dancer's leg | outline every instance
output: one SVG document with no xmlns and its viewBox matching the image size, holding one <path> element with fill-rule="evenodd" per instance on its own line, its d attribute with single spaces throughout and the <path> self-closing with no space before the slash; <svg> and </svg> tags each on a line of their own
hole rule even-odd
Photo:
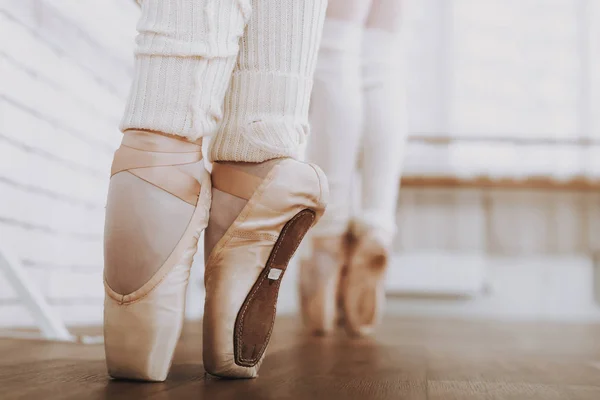
<svg viewBox="0 0 600 400">
<path fill-rule="evenodd" d="M 340 236 L 347 230 L 351 214 L 351 203 L 350 199 L 353 176 L 354 177 L 363 121 L 362 83 L 360 64 L 362 36 L 371 0 L 330 0 L 327 13 L 315 76 L 315 84 L 312 97 L 310 120 L 314 134 L 309 141 L 307 149 L 307 159 L 320 165 L 328 176 L 330 187 L 330 200 L 327 211 L 313 234 L 320 236 Z"/>
<path fill-rule="evenodd" d="M 223 124 L 211 142 L 210 161 L 234 163 L 236 167 L 261 178 L 265 177 L 277 160 L 286 157 L 296 158 L 309 133 L 307 117 L 317 53 L 320 40 L 324 15 L 325 0 L 313 0 L 297 2 L 290 0 L 253 0 L 252 5 L 252 16 L 241 42 L 240 53 L 225 100 L 225 114 Z M 218 240 L 225 232 L 245 205 L 246 201 L 213 188 L 214 200 L 209 224 L 205 238 L 205 256 L 207 257 Z"/>
<path fill-rule="evenodd" d="M 138 26 L 139 34 L 136 39 L 134 78 L 121 126 L 126 138 L 135 130 L 144 131 L 150 141 L 154 133 L 175 136 L 183 140 L 193 141 L 214 134 L 222 118 L 222 105 L 235 63 L 241 37 L 249 9 L 244 9 L 243 3 L 235 0 L 143 0 Z M 194 210 L 193 206 L 129 173 L 118 173 L 111 179 L 106 222 L 106 278 L 111 287 L 120 293 L 127 294 L 138 288 L 147 281 L 163 263 L 181 236 Z M 199 178 L 204 168 L 202 162 L 184 167 Z M 196 151 L 197 147 L 189 143 L 184 145 L 188 151 Z"/>
<path fill-rule="evenodd" d="M 352 206 L 352 184 L 356 174 L 356 166 L 363 121 L 362 85 L 361 80 L 361 44 L 365 21 L 368 15 L 371 0 L 330 0 L 328 7 L 323 36 L 315 77 L 315 85 L 312 97 L 310 118 L 314 134 L 309 141 L 307 151 L 308 160 L 316 163 L 323 168 L 328 177 L 330 188 L 330 199 L 326 213 L 311 235 L 311 242 L 302 261 L 300 276 L 301 307 L 305 323 L 310 331 L 319 334 L 327 333 L 335 327 L 338 284 L 347 253 L 345 237 L 350 221 Z"/>
<path fill-rule="evenodd" d="M 396 206 L 407 130 L 406 121 L 406 110 L 400 36 L 400 0 L 374 0 L 367 22 L 363 44 L 363 92 L 365 108 L 365 118 L 361 166 L 361 206 L 354 217 L 353 230 L 355 241 L 342 292 L 346 326 L 351 334 L 369 334 L 381 318 L 384 305 L 384 276 L 388 263 L 395 226 Z"/>
<path fill-rule="evenodd" d="M 109 373 L 114 377 L 148 380 L 165 380 L 183 321 L 186 289 L 192 260 L 196 250 L 198 236 L 207 223 L 210 200 L 210 180 L 201 160 L 201 145 L 192 141 L 213 134 L 221 120 L 223 100 L 235 62 L 241 36 L 249 13 L 249 4 L 235 0 L 144 0 L 138 25 L 139 34 L 136 40 L 134 79 L 121 127 L 124 132 L 122 145 L 115 155 L 106 210 L 105 239 L 105 345 Z"/>
<path fill-rule="evenodd" d="M 247 378 L 256 376 L 270 337 L 279 286 L 289 260 L 306 231 L 322 213 L 327 195 L 327 183 L 323 174 L 317 167 L 295 160 L 308 133 L 307 115 L 313 75 L 325 11 L 326 0 L 254 0 L 252 16 L 242 40 L 238 59 L 226 97 L 224 122 L 211 145 L 213 197 L 210 222 L 206 232 L 205 252 L 207 256 L 205 276 L 206 297 L 204 318 L 203 355 L 205 368 L 211 374 L 228 377 Z"/>
</svg>

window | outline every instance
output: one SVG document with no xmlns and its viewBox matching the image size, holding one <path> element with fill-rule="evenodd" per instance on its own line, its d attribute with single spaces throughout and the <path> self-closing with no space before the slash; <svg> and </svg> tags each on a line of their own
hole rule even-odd
<svg viewBox="0 0 600 400">
<path fill-rule="evenodd" d="M 405 33 L 408 68 L 408 90 L 411 142 L 405 163 L 407 176 L 436 176 L 462 178 L 520 179 L 549 178 L 555 181 L 580 180 L 592 181 L 600 179 L 600 113 L 596 112 L 600 105 L 600 23 L 600 2 L 592 0 L 407 0 Z"/>
</svg>

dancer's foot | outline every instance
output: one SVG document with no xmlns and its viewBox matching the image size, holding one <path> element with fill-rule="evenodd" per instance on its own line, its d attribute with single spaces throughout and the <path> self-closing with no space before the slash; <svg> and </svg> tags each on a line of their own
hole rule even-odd
<svg viewBox="0 0 600 400">
<path fill-rule="evenodd" d="M 324 237 L 312 237 L 309 257 L 301 260 L 299 286 L 301 311 L 305 325 L 311 333 L 318 335 L 329 334 L 340 322 L 340 286 L 345 265 L 347 261 L 347 254 L 348 248 L 347 235 L 340 235 Z"/>
<path fill-rule="evenodd" d="M 204 319 L 203 351 L 204 365 L 208 373 L 219 376 L 233 378 L 249 378 L 256 377 L 268 344 L 273 326 L 280 283 L 289 261 L 306 232 L 323 213 L 328 193 L 327 182 L 321 170 L 315 166 L 290 159 L 280 159 L 261 164 L 215 163 L 212 171 L 213 189 L 215 199 L 206 238 L 207 257 L 205 276 L 206 297 Z"/>
<path fill-rule="evenodd" d="M 389 261 L 389 247 L 382 238 L 378 231 L 374 229 L 365 228 L 354 230 L 355 237 L 342 288 L 342 301 L 344 316 L 344 325 L 348 333 L 354 336 L 359 336 L 371 334 L 380 321 L 385 304 L 384 279 Z"/>
</svg>

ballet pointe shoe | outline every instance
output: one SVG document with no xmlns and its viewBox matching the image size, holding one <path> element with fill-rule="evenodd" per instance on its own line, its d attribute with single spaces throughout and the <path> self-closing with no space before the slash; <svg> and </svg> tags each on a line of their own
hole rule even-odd
<svg viewBox="0 0 600 400">
<path fill-rule="evenodd" d="M 148 381 L 165 381 L 181 331 L 184 316 L 186 290 L 199 235 L 207 225 L 211 196 L 210 178 L 202 163 L 201 145 L 170 136 L 140 131 L 127 131 L 115 156 L 111 173 L 111 183 L 107 204 L 107 220 L 105 228 L 105 267 L 104 338 L 107 368 L 110 377 Z M 158 259 L 155 266 L 137 286 L 124 285 L 118 276 L 129 271 L 122 265 L 133 265 L 145 256 L 147 261 Z M 172 241 L 162 253 L 156 250 L 165 243 L 156 236 L 163 231 L 174 232 Z M 148 191 L 137 197 L 130 190 L 132 185 Z M 182 223 L 177 227 L 168 226 L 178 221 Z M 152 201 L 160 207 L 146 205 Z M 132 220 L 144 222 L 133 225 Z"/>
<path fill-rule="evenodd" d="M 311 249 L 309 257 L 301 260 L 299 286 L 301 312 L 304 324 L 311 333 L 317 335 L 325 335 L 333 331 L 343 318 L 340 312 L 339 295 L 339 287 L 341 283 L 342 274 L 347 258 L 347 243 L 346 235 L 324 237 L 311 237 Z"/>
<path fill-rule="evenodd" d="M 204 367 L 209 374 L 226 378 L 255 378 L 264 358 L 274 324 L 279 287 L 289 262 L 305 234 L 324 212 L 328 195 L 328 185 L 324 174 L 318 167 L 285 157 L 275 164 L 263 180 L 227 164 L 217 163 L 213 165 L 212 178 L 213 188 L 248 201 L 244 208 L 213 249 L 207 259 L 205 273 L 205 286 L 206 294 L 203 331 L 203 353 Z"/>
<path fill-rule="evenodd" d="M 384 280 L 389 261 L 389 248 L 374 229 L 366 229 L 356 230 L 353 234 L 349 260 L 343 282 L 341 286 L 342 297 L 341 301 L 344 315 L 344 327 L 351 336 L 364 336 L 372 334 L 381 319 L 385 304 Z"/>
</svg>

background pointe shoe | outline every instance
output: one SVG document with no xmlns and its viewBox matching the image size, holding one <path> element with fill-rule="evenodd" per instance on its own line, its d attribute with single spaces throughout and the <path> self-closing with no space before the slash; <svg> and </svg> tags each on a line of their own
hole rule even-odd
<svg viewBox="0 0 600 400">
<path fill-rule="evenodd" d="M 353 232 L 354 237 L 347 268 L 341 288 L 341 300 L 344 316 L 344 325 L 348 333 L 353 336 L 362 336 L 371 334 L 381 320 L 385 304 L 385 292 L 384 287 L 385 275 L 389 262 L 389 247 L 379 231 L 372 228 L 355 228 Z"/>
<path fill-rule="evenodd" d="M 347 240 L 346 235 L 323 237 L 312 237 L 309 257 L 301 260 L 300 265 L 299 291 L 300 297 L 300 306 L 304 324 L 311 333 L 318 335 L 325 335 L 334 330 L 341 316 L 339 305 L 340 285 L 342 281 L 342 275 L 347 259 Z"/>
</svg>

